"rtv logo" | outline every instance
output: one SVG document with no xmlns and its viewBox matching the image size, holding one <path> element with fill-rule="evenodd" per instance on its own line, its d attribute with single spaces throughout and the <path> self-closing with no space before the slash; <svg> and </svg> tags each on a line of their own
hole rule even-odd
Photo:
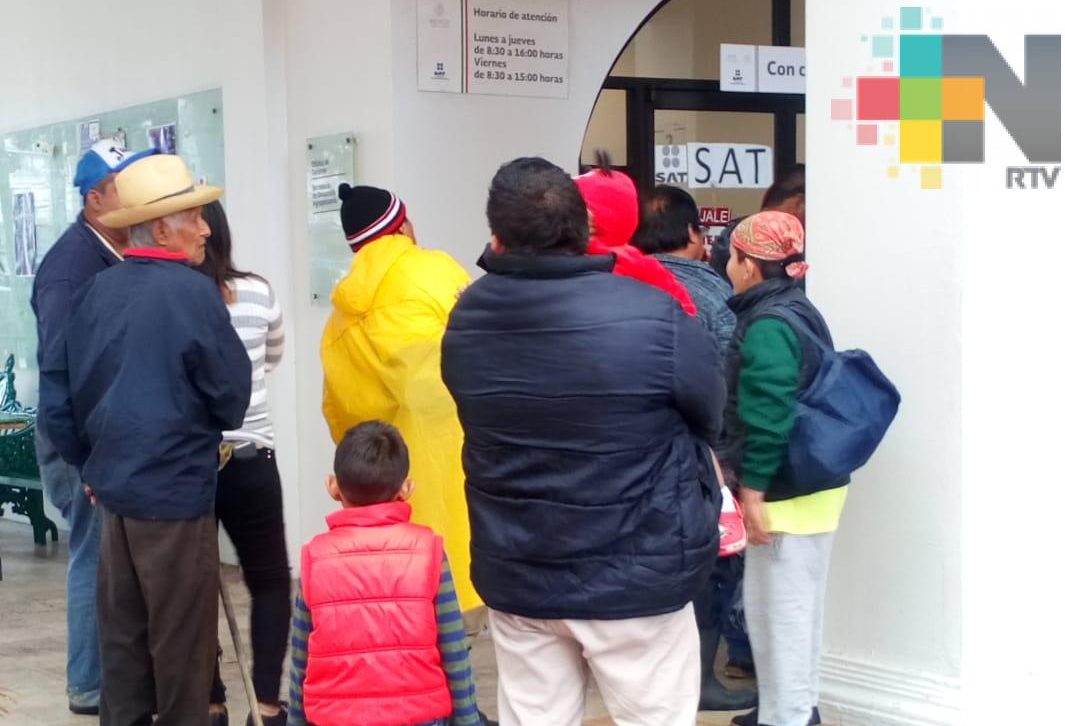
<svg viewBox="0 0 1065 726">
<path fill-rule="evenodd" d="M 983 163 L 985 159 L 985 108 L 989 107 L 1028 161 L 1028 165 L 1006 167 L 1006 187 L 1012 189 L 1051 189 L 1059 178 L 1061 158 L 1061 35 L 1025 35 L 1023 79 L 1008 63 L 988 35 L 901 32 L 897 35 L 878 35 L 864 38 L 885 75 L 870 75 L 844 80 L 844 86 L 855 89 L 855 99 L 832 99 L 832 119 L 854 121 L 858 145 L 896 145 L 896 129 L 899 165 L 920 165 L 922 188 L 939 188 L 942 184 L 941 165 Z M 922 8 L 903 8 L 900 17 L 900 31 L 924 30 Z M 932 29 L 943 27 L 940 18 L 932 18 Z M 898 69 L 895 73 L 895 42 L 897 37 Z M 898 176 L 898 168 L 889 168 L 889 175 Z M 894 19 L 884 18 L 885 29 Z"/>
</svg>

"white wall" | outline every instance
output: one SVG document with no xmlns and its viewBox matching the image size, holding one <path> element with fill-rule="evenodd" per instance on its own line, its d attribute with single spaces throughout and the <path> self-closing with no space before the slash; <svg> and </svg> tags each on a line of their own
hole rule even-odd
<svg viewBox="0 0 1065 726">
<path fill-rule="evenodd" d="M 921 190 L 914 170 L 904 169 L 900 180 L 887 179 L 888 150 L 855 147 L 852 127 L 829 121 L 829 98 L 844 97 L 841 76 L 865 73 L 870 60 L 859 36 L 877 32 L 881 18 L 898 14 L 898 3 L 869 0 L 857 5 L 811 0 L 808 7 L 809 88 L 808 92 L 809 220 L 813 271 L 808 291 L 827 313 L 840 344 L 870 348 L 904 393 L 899 420 L 871 465 L 857 476 L 836 548 L 826 635 L 825 700 L 843 709 L 843 723 L 998 724 L 1060 722 L 1059 690 L 1063 674 L 1062 590 L 1057 570 L 1063 477 L 1060 462 L 1060 320 L 1056 279 L 1058 237 L 1052 215 L 1062 202 L 1062 191 L 1006 191 L 1005 166 L 1028 163 L 989 110 L 986 118 L 986 164 L 944 167 L 944 190 Z M 1062 6 L 1019 0 L 1004 14 L 1000 3 L 945 1 L 925 10 L 944 17 L 944 32 L 988 34 L 1023 79 L 1023 34 L 1060 33 L 1065 27 Z"/>
<path fill-rule="evenodd" d="M 969 173 L 955 173 L 964 198 L 953 239 L 962 251 L 962 411 L 964 494 L 962 516 L 964 622 L 963 633 L 963 672 L 969 723 L 1032 723 L 1061 721 L 1061 685 L 1065 680 L 1065 622 L 1065 595 L 1060 574 L 1061 516 L 1065 502 L 1065 474 L 1062 467 L 1061 414 L 1065 401 L 1061 375 L 1062 356 L 1059 269 L 1060 234 L 1053 232 L 1065 198 L 1061 179 L 1054 190 L 1005 190 L 1005 166 L 1029 164 L 990 111 L 985 138 L 987 163 Z M 996 2 L 959 2 L 953 32 L 987 34 L 1017 73 L 1025 73 L 1023 34 L 1061 34 L 1065 29 L 1065 8 L 1059 3 L 1017 0 L 1006 14 Z"/>
<path fill-rule="evenodd" d="M 52 0 L 44 4 L 4 1 L 0 29 L 0 104 L 0 130 L 15 130 L 215 87 L 223 88 L 227 193 L 225 202 L 231 219 L 238 261 L 268 277 L 277 289 L 287 319 L 294 321 L 291 265 L 292 249 L 286 236 L 287 210 L 276 202 L 285 179 L 282 172 L 286 150 L 275 143 L 279 118 L 274 64 L 267 64 L 262 5 L 258 0 L 187 0 L 178 5 L 127 0 L 110 0 L 103 6 L 90 6 L 71 0 Z M 278 415 L 278 447 L 281 472 L 286 485 L 290 543 L 297 541 L 294 525 L 298 519 L 296 422 L 290 416 Z M 292 350 L 271 378 L 271 397 L 282 413 L 295 397 L 295 358 Z"/>
<path fill-rule="evenodd" d="M 321 414 L 322 372 L 318 351 L 320 339 L 330 308 L 311 304 L 305 148 L 308 137 L 351 131 L 357 139 L 355 170 L 357 183 L 392 187 L 394 133 L 392 115 L 390 6 L 388 0 L 317 0 L 311 3 L 288 0 L 285 17 L 287 65 L 287 150 L 288 204 L 291 216 L 287 243 L 292 252 L 292 305 L 295 323 L 290 329 L 296 357 L 297 378 L 294 398 L 283 402 L 283 411 L 298 425 L 299 475 L 299 544 L 325 528 L 324 517 L 336 507 L 324 490 L 324 479 L 332 467 L 333 445 Z M 298 558 L 298 545 L 289 551 Z"/>
<path fill-rule="evenodd" d="M 898 14 L 898 3 L 869 2 L 844 5 L 826 0 L 810 0 L 807 12 L 808 82 L 807 111 L 809 294 L 829 320 L 839 348 L 862 347 L 870 351 L 901 391 L 903 400 L 898 418 L 870 465 L 856 474 L 834 551 L 825 633 L 825 700 L 842 707 L 850 722 L 878 724 L 889 714 L 916 718 L 918 723 L 952 723 L 957 714 L 951 708 L 933 709 L 928 702 L 956 703 L 961 663 L 961 505 L 964 485 L 961 468 L 961 249 L 957 219 L 962 207 L 958 186 L 942 191 L 923 191 L 909 169 L 898 179 L 887 178 L 890 150 L 855 146 L 853 125 L 829 121 L 829 98 L 848 97 L 841 78 L 866 72 L 869 52 L 860 35 L 879 31 L 881 18 Z"/>
<path fill-rule="evenodd" d="M 484 214 L 488 185 L 499 165 L 519 156 L 541 155 L 575 173 L 585 128 L 602 81 L 631 34 L 656 3 L 652 0 L 615 0 L 607 13 L 601 0 L 570 0 L 570 94 L 565 100 L 417 92 L 416 65 L 416 0 L 392 0 L 394 122 L 395 126 L 395 189 L 406 200 L 421 243 L 446 250 L 471 269 L 489 237 Z"/>
</svg>

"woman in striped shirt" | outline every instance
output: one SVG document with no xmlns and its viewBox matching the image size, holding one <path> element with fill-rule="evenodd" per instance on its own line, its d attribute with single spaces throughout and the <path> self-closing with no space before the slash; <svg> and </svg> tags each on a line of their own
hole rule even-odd
<svg viewBox="0 0 1065 726">
<path fill-rule="evenodd" d="M 289 564 L 285 541 L 281 484 L 274 452 L 274 436 L 265 382 L 266 373 L 276 367 L 282 356 L 284 337 L 280 307 L 269 283 L 260 276 L 235 269 L 231 257 L 231 236 L 223 207 L 216 201 L 203 208 L 203 216 L 212 231 L 207 241 L 205 259 L 199 269 L 216 282 L 227 305 L 232 324 L 244 343 L 252 364 L 252 394 L 241 430 L 224 432 L 225 449 L 232 452 L 219 474 L 215 513 L 235 546 L 245 582 L 251 594 L 251 631 L 254 689 L 265 726 L 285 726 L 288 714 L 279 699 L 280 682 L 287 643 L 291 613 Z M 224 687 L 217 666 L 211 696 L 211 726 L 228 726 Z M 246 724 L 254 723 L 249 713 Z"/>
</svg>

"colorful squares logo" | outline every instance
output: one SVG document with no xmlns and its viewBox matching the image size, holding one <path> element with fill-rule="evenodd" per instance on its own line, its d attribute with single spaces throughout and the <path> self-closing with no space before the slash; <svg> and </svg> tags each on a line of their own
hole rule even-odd
<svg viewBox="0 0 1065 726">
<path fill-rule="evenodd" d="M 889 178 L 899 178 L 902 164 L 918 171 L 922 189 L 940 189 L 943 184 L 942 165 L 948 163 L 980 163 L 984 161 L 986 85 L 984 78 L 967 76 L 967 70 L 953 68 L 951 61 L 962 51 L 955 36 L 942 35 L 943 19 L 918 6 L 902 7 L 897 17 L 881 17 L 879 33 L 860 36 L 872 58 L 864 77 L 843 77 L 841 86 L 853 93 L 852 99 L 835 98 L 830 102 L 833 121 L 849 121 L 857 146 L 887 146 L 896 157 L 887 170 Z"/>
<path fill-rule="evenodd" d="M 902 77 L 900 81 L 900 119 L 909 120 L 938 120 L 942 118 L 942 80 L 938 78 L 916 78 Z"/>
<path fill-rule="evenodd" d="M 943 40 L 941 35 L 901 35 L 900 40 L 900 74 L 904 77 L 939 77 L 943 75 Z"/>
<path fill-rule="evenodd" d="M 946 163 L 982 163 L 984 159 L 984 123 L 980 121 L 942 121 L 942 161 Z"/>
<path fill-rule="evenodd" d="M 900 162 L 905 163 L 919 164 L 926 163 L 939 164 L 942 160 L 942 122 L 930 120 L 902 120 L 900 124 Z"/>
<path fill-rule="evenodd" d="M 985 110 L 985 80 L 981 77 L 942 78 L 942 116 L 943 120 L 960 121 L 983 121 Z"/>
<path fill-rule="evenodd" d="M 857 90 L 857 119 L 862 121 L 883 120 L 899 120 L 900 102 L 900 79 L 889 77 L 861 77 L 856 80 Z"/>
</svg>

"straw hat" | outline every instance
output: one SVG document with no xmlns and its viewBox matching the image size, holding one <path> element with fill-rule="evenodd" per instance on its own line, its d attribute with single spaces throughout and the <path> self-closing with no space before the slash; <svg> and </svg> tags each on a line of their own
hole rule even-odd
<svg viewBox="0 0 1065 726">
<path fill-rule="evenodd" d="M 207 204 L 220 198 L 224 192 L 222 188 L 203 185 L 194 185 L 191 175 L 181 158 L 175 155 L 159 154 L 140 159 L 126 168 L 115 176 L 116 189 L 123 206 L 119 209 L 102 215 L 100 219 L 101 223 L 112 228 L 127 227 Z"/>
</svg>

